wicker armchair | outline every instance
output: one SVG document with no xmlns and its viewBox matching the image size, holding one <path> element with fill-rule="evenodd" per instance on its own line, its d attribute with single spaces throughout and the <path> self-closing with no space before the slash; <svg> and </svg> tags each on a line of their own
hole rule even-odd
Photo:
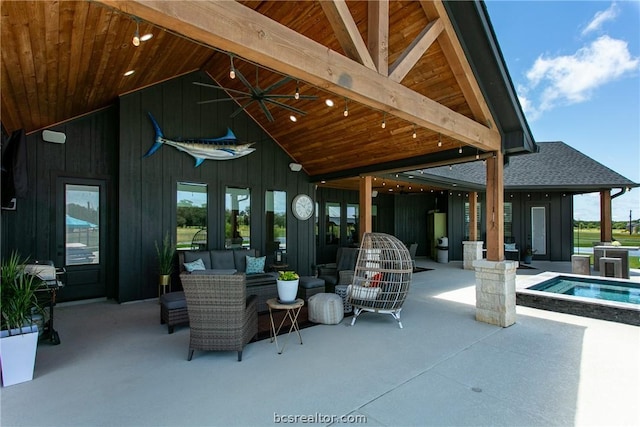
<svg viewBox="0 0 640 427">
<path fill-rule="evenodd" d="M 245 274 L 238 273 L 233 275 L 197 275 L 181 274 L 181 278 L 186 300 L 190 327 L 190 338 L 188 360 L 192 359 L 194 350 L 215 351 L 238 351 L 238 361 L 242 361 L 242 353 L 244 346 L 256 336 L 258 329 L 256 303 L 256 295 L 246 296 Z"/>
<path fill-rule="evenodd" d="M 402 329 L 400 313 L 408 292 L 412 278 L 413 266 L 410 254 L 406 246 L 399 240 L 393 236 L 382 233 L 364 233 L 354 272 L 353 282 L 347 289 L 347 302 L 353 306 L 354 312 L 351 324 L 354 325 L 358 316 L 364 311 L 388 314 L 392 315 Z"/>
</svg>

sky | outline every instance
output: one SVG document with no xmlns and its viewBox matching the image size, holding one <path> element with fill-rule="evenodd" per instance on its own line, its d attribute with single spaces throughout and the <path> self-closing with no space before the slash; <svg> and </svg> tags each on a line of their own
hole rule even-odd
<svg viewBox="0 0 640 427">
<path fill-rule="evenodd" d="M 491 21 L 509 72 L 534 138 L 537 142 L 550 141 L 562 141 L 636 183 L 640 183 L 640 1 L 509 1 L 485 0 Z M 640 219 L 640 188 L 634 188 L 629 192 L 612 200 L 612 217 L 614 221 L 628 221 L 631 209 L 633 219 Z M 599 192 L 574 197 L 574 219 L 600 220 Z M 620 190 L 614 189 L 612 195 Z"/>
</svg>

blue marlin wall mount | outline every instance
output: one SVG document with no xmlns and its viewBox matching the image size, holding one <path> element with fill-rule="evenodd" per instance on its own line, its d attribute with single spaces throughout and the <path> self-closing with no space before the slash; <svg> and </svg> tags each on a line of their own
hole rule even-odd
<svg viewBox="0 0 640 427">
<path fill-rule="evenodd" d="M 218 160 L 228 160 L 238 158 L 249 154 L 255 151 L 255 148 L 251 148 L 253 143 L 238 144 L 238 140 L 230 128 L 227 129 L 227 134 L 221 137 L 216 138 L 194 139 L 169 139 L 165 137 L 159 125 L 150 112 L 148 114 L 154 127 L 155 133 L 155 138 L 154 143 L 143 157 L 148 157 L 155 153 L 164 144 L 171 146 L 192 156 L 196 159 L 195 167 L 201 166 L 205 159 Z"/>
</svg>

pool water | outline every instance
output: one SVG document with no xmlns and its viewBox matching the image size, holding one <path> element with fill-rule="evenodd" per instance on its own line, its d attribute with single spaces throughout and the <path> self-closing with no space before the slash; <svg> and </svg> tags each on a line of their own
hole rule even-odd
<svg viewBox="0 0 640 427">
<path fill-rule="evenodd" d="M 546 281 L 529 288 L 532 290 L 542 291 L 559 294 L 570 295 L 595 299 L 635 304 L 640 306 L 640 285 L 630 284 L 586 278 L 585 279 L 575 278 L 559 277 L 551 280 Z"/>
</svg>

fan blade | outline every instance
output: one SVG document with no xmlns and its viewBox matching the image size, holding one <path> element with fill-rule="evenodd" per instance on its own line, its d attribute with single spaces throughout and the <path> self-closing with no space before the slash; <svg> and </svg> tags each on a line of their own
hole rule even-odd
<svg viewBox="0 0 640 427">
<path fill-rule="evenodd" d="M 249 89 L 252 94 L 256 94 L 256 91 L 254 87 L 249 83 L 245 77 L 240 71 L 236 69 L 236 75 L 243 84 Z"/>
<path fill-rule="evenodd" d="M 197 102 L 199 105 L 212 103 L 228 101 L 236 101 L 246 99 L 252 99 L 248 96 L 242 96 L 244 97 L 228 98 L 216 99 L 201 101 Z"/>
<path fill-rule="evenodd" d="M 284 78 L 277 82 L 276 82 L 265 89 L 264 89 L 263 93 L 268 93 L 273 90 L 281 86 L 291 80 L 291 78 L 289 77 L 284 77 Z"/>
<path fill-rule="evenodd" d="M 255 99 L 251 99 L 251 100 L 243 105 L 240 106 L 235 112 L 230 115 L 230 118 L 233 118 L 237 116 L 240 112 L 245 110 L 248 106 L 254 102 L 255 102 Z"/>
<path fill-rule="evenodd" d="M 232 92 L 243 95 L 249 96 L 252 95 L 244 91 L 234 90 L 236 89 L 227 88 L 220 86 L 209 84 L 197 82 L 193 82 L 193 84 L 201 86 L 213 88 L 222 90 L 228 92 Z"/>
<path fill-rule="evenodd" d="M 274 121 L 274 119 L 263 100 L 259 100 L 259 104 L 266 116 L 270 123 Z"/>
<path fill-rule="evenodd" d="M 265 98 L 288 99 L 295 99 L 295 95 L 287 95 L 279 94 L 281 95 L 275 94 L 268 94 L 264 96 L 266 97 Z M 301 95 L 300 94 L 299 99 L 317 100 L 319 96 Z"/>
<path fill-rule="evenodd" d="M 300 115 L 306 115 L 306 112 L 303 111 L 299 109 L 277 101 L 267 98 L 265 98 L 264 101 L 276 105 L 280 107 L 296 113 Z"/>
</svg>

